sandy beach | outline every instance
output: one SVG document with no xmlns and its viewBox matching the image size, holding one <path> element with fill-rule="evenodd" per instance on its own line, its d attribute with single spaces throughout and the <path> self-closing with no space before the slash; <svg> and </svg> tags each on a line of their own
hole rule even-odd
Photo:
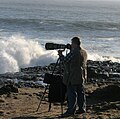
<svg viewBox="0 0 120 119">
<path fill-rule="evenodd" d="M 61 114 L 61 106 L 59 103 L 53 104 L 52 105 L 51 110 L 52 111 L 48 112 L 48 108 L 49 104 L 47 100 L 48 100 L 47 95 L 48 95 L 47 92 L 43 99 L 40 107 L 38 111 L 36 111 L 38 107 L 41 97 L 44 91 L 44 88 L 27 88 L 23 87 L 25 88 L 20 88 L 18 89 L 18 93 L 5 94 L 0 96 L 0 119 L 52 119 L 59 118 L 59 117 Z M 87 101 L 87 109 L 86 113 L 79 115 L 75 115 L 72 117 L 68 117 L 68 119 L 119 119 L 120 117 L 120 101 L 118 96 L 120 96 L 119 93 L 117 97 L 114 92 L 115 91 L 120 91 L 120 82 L 116 82 L 118 83 L 98 83 L 92 84 L 94 83 L 88 83 L 85 85 Z M 64 113 L 67 108 L 66 101 L 63 106 Z M 110 87 L 113 92 L 110 93 L 108 98 L 107 96 L 110 91 Z M 104 96 L 103 98 L 101 97 Z"/>
</svg>

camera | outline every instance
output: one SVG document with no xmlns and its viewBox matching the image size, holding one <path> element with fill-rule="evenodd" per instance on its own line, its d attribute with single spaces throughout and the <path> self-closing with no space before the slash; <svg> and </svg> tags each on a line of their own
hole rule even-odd
<svg viewBox="0 0 120 119">
<path fill-rule="evenodd" d="M 63 49 L 68 48 L 66 49 L 71 49 L 71 45 L 70 44 L 64 45 L 66 44 L 62 44 L 50 43 L 46 43 L 45 46 L 46 50 L 52 50 L 59 49 Z"/>
</svg>

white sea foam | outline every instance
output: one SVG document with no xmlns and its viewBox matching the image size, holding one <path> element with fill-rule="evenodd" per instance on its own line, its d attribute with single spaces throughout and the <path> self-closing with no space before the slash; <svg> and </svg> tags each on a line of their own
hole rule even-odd
<svg viewBox="0 0 120 119">
<path fill-rule="evenodd" d="M 32 66 L 42 66 L 47 65 L 51 63 L 56 62 L 57 58 L 58 58 L 57 51 L 55 50 L 50 51 L 45 50 L 45 48 L 39 42 L 34 39 L 26 39 L 25 37 L 18 35 L 13 35 L 15 36 L 8 37 L 4 37 L 3 40 L 0 40 L 0 73 L 12 72 L 16 72 L 19 71 L 20 68 Z M 108 57 L 99 56 L 98 54 L 93 54 L 89 53 L 88 55 L 88 59 L 96 61 L 95 60 L 101 61 L 108 60 L 112 60 L 114 62 L 120 62 L 120 58 Z M 64 53 L 65 55 L 65 52 Z"/>
<path fill-rule="evenodd" d="M 112 62 L 116 62 L 120 63 L 120 58 L 115 58 L 111 56 L 101 56 L 97 54 L 93 53 L 94 54 L 90 53 L 92 54 L 88 54 L 88 58 L 89 60 L 98 61 L 106 61 L 111 60 Z"/>
<path fill-rule="evenodd" d="M 43 48 L 39 42 L 33 40 L 27 39 L 19 35 L 15 35 L 17 36 L 12 36 L 8 38 L 5 39 L 7 40 L 1 40 L 0 43 L 0 73 L 10 72 L 14 72 L 19 71 L 19 68 L 22 67 L 32 66 L 39 65 L 47 65 L 51 63 L 51 62 L 55 62 L 55 61 L 57 58 L 57 52 L 55 51 L 47 51 Z"/>
</svg>

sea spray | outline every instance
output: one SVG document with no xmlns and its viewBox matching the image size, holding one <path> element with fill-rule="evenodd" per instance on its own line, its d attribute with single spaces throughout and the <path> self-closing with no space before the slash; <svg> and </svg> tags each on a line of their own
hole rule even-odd
<svg viewBox="0 0 120 119">
<path fill-rule="evenodd" d="M 19 67 L 17 61 L 10 55 L 4 51 L 1 52 L 0 50 L 0 73 L 11 72 L 15 72 L 19 70 Z"/>
<path fill-rule="evenodd" d="M 51 62 L 55 62 L 55 61 L 57 57 L 57 52 L 55 51 L 46 51 L 38 41 L 27 39 L 25 37 L 18 35 L 14 35 L 16 36 L 7 37 L 5 41 L 5 39 L 0 41 L 0 60 L 0 73 L 10 72 L 14 72 L 19 71 L 19 68 L 24 67 L 39 65 L 47 65 L 51 63 Z"/>
<path fill-rule="evenodd" d="M 120 63 L 120 58 L 118 57 L 119 58 L 115 57 L 117 58 L 110 56 L 100 56 L 99 54 L 93 53 L 88 53 L 88 58 L 89 60 L 98 61 L 106 61 L 111 60 L 112 62 L 116 62 Z"/>
<path fill-rule="evenodd" d="M 12 72 L 16 72 L 19 71 L 20 68 L 22 68 L 34 66 L 40 66 L 49 65 L 50 63 L 54 63 L 56 62 L 58 57 L 57 52 L 57 50 L 51 50 L 53 51 L 47 50 L 46 51 L 44 45 L 41 45 L 46 42 L 41 40 L 43 39 L 38 40 L 34 39 L 29 39 L 23 36 L 19 35 L 13 35 L 9 37 L 1 37 L 0 44 L 0 73 Z M 88 59 L 91 60 L 96 61 L 101 61 L 110 60 L 114 62 L 120 62 L 120 58 L 118 58 L 107 56 L 100 56 L 99 54 L 95 53 L 88 52 Z M 63 53 L 66 54 L 66 52 Z"/>
</svg>

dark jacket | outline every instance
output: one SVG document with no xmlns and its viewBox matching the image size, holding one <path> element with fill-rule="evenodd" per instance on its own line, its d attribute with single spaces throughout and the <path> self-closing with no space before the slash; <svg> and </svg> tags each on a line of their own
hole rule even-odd
<svg viewBox="0 0 120 119">
<path fill-rule="evenodd" d="M 70 61 L 65 63 L 65 67 L 64 74 L 63 83 L 67 85 L 71 84 L 72 85 L 76 85 L 81 84 L 83 83 L 85 79 L 87 74 L 86 73 L 86 69 L 87 57 L 87 53 L 84 49 L 80 48 L 77 48 L 72 51 L 73 53 L 73 55 Z"/>
</svg>

